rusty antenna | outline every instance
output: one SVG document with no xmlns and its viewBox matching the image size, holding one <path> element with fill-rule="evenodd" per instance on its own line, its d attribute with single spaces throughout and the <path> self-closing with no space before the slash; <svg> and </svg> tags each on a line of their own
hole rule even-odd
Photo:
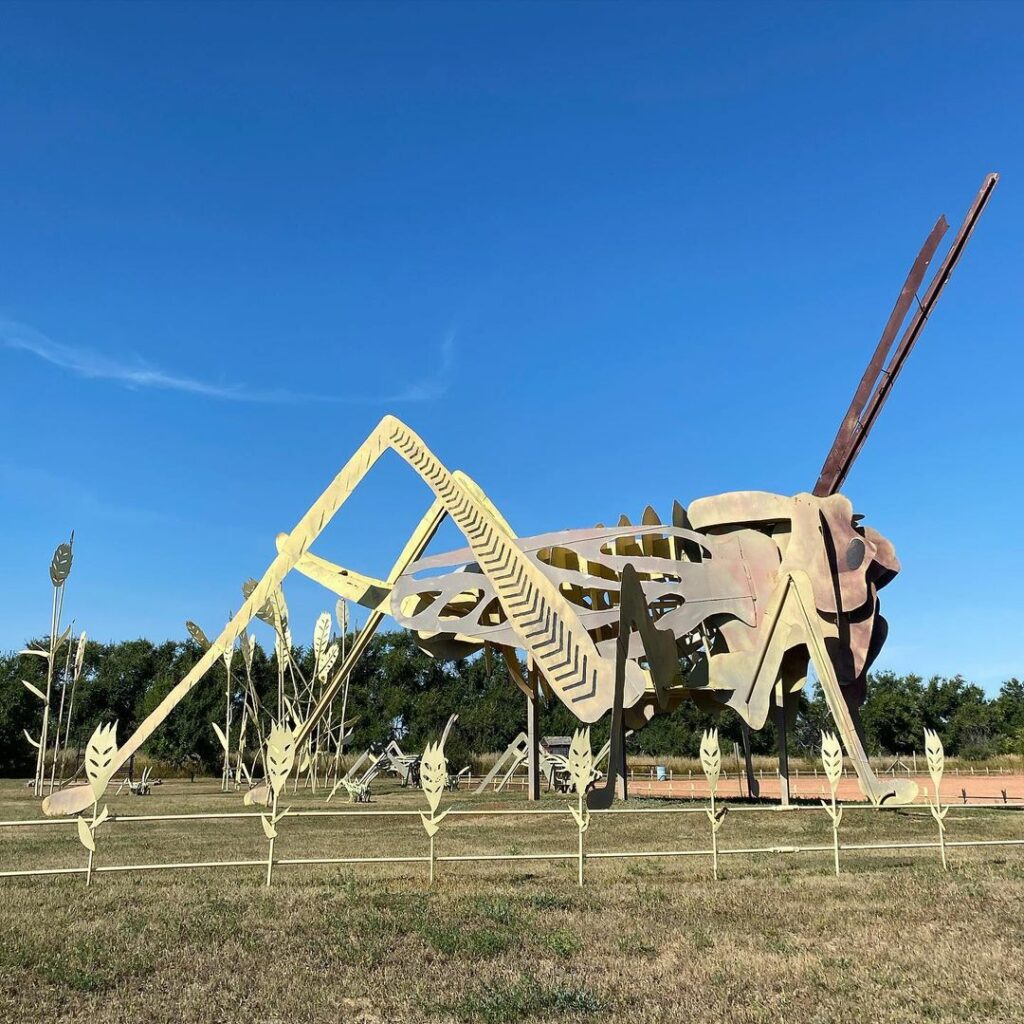
<svg viewBox="0 0 1024 1024">
<path fill-rule="evenodd" d="M 944 216 L 940 216 L 913 264 L 880 339 L 832 445 L 813 491 L 815 496 L 828 496 L 840 490 L 891 390 L 893 385 L 958 262 L 974 229 L 998 182 L 999 174 L 989 173 L 983 182 L 940 267 L 932 279 L 923 299 L 918 298 L 918 293 L 928 267 L 948 226 Z M 915 301 L 917 306 L 889 362 L 884 365 L 894 339 Z"/>
</svg>

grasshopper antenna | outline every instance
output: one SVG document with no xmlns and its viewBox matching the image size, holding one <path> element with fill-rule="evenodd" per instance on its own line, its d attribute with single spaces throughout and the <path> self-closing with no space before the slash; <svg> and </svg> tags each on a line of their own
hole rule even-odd
<svg viewBox="0 0 1024 1024">
<path fill-rule="evenodd" d="M 922 299 L 917 296 L 928 267 L 948 226 L 944 216 L 940 216 L 913 264 L 880 339 L 832 445 L 813 491 L 814 496 L 824 497 L 839 492 L 891 390 L 894 383 L 959 260 L 998 182 L 999 174 L 991 173 L 986 177 L 954 239 L 952 244 Z M 887 366 L 885 361 L 897 333 L 915 300 L 917 307 Z"/>
</svg>

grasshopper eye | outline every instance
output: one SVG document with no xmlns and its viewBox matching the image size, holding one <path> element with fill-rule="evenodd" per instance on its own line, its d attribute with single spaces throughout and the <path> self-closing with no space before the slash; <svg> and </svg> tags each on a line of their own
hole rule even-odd
<svg viewBox="0 0 1024 1024">
<path fill-rule="evenodd" d="M 866 547 L 864 541 L 859 537 L 855 537 L 850 542 L 847 548 L 845 561 L 847 570 L 852 571 L 858 569 L 861 565 L 865 555 Z"/>
</svg>

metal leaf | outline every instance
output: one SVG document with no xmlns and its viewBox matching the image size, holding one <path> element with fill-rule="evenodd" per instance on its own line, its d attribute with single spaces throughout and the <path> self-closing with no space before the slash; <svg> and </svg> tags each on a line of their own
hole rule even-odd
<svg viewBox="0 0 1024 1024">
<path fill-rule="evenodd" d="M 582 813 L 574 806 L 570 803 L 569 809 L 572 816 L 577 825 L 579 832 L 586 832 L 589 827 L 590 819 L 590 813 L 585 804 L 584 805 Z"/>
<path fill-rule="evenodd" d="M 268 840 L 276 838 L 278 833 L 276 829 L 267 816 L 261 814 L 260 818 L 263 830 Z"/>
<path fill-rule="evenodd" d="M 342 635 L 348 634 L 349 620 L 348 606 L 346 600 L 342 598 L 337 601 L 335 612 L 339 629 Z"/>
<path fill-rule="evenodd" d="M 266 782 L 252 788 L 245 793 L 243 797 L 243 806 L 252 806 L 259 805 L 266 806 L 270 804 L 272 793 L 270 785 Z"/>
<path fill-rule="evenodd" d="M 247 674 L 251 674 L 255 647 L 256 640 L 254 635 L 250 634 L 243 634 L 240 638 L 240 647 Z"/>
<path fill-rule="evenodd" d="M 26 680 L 22 680 L 23 685 L 31 692 L 35 695 L 46 704 L 47 699 L 45 693 L 31 683 Z"/>
<path fill-rule="evenodd" d="M 23 729 L 23 733 L 28 741 L 35 749 L 39 749 L 40 742 L 33 739 L 26 729 Z"/>
<path fill-rule="evenodd" d="M 82 631 L 78 639 L 75 656 L 74 679 L 76 680 L 80 677 L 83 666 L 87 639 L 86 632 Z"/>
<path fill-rule="evenodd" d="M 279 586 L 270 596 L 269 603 L 272 609 L 273 620 L 273 624 L 276 630 L 287 634 L 288 630 L 289 614 L 283 591 Z"/>
<path fill-rule="evenodd" d="M 210 722 L 226 754 L 229 750 L 229 742 L 227 737 L 221 727 L 215 722 Z"/>
<path fill-rule="evenodd" d="M 284 703 L 289 717 L 292 721 L 294 730 L 297 730 L 301 723 L 301 719 L 296 710 L 293 703 L 287 695 L 283 695 Z"/>
<path fill-rule="evenodd" d="M 433 837 L 437 832 L 441 823 L 451 810 L 450 808 L 439 814 L 434 814 L 432 810 L 432 816 L 428 817 L 424 812 L 420 812 L 421 819 L 428 836 Z"/>
<path fill-rule="evenodd" d="M 93 835 L 88 823 L 83 817 L 79 816 L 77 820 L 77 825 L 78 837 L 82 845 L 91 852 L 95 852 L 96 847 Z"/>
</svg>

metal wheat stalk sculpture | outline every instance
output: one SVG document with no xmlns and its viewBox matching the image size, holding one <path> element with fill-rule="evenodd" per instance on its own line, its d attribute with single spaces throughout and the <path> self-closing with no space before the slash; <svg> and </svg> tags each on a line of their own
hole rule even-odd
<svg viewBox="0 0 1024 1024">
<path fill-rule="evenodd" d="M 344 756 L 346 716 L 349 687 L 349 674 L 346 674 L 344 682 L 341 711 L 341 718 L 335 756 L 335 779 L 339 778 L 341 763 Z M 342 664 L 345 660 L 349 618 L 348 605 L 346 600 L 342 598 L 337 601 L 335 610 L 336 618 L 340 632 L 341 652 Z"/>
<path fill-rule="evenodd" d="M 833 732 L 822 732 L 821 758 L 831 792 L 831 805 L 825 800 L 821 801 L 832 822 L 834 865 L 836 876 L 840 874 L 840 856 L 839 829 L 844 809 L 837 805 L 837 788 L 842 775 L 843 765 L 843 753 L 839 740 Z"/>
<path fill-rule="evenodd" d="M 52 793 L 55 787 L 57 763 L 60 751 L 60 738 L 63 719 L 65 699 L 67 693 L 68 681 L 71 676 L 71 666 L 72 646 L 69 640 L 66 647 L 64 667 L 60 677 L 60 701 L 58 707 L 58 714 L 54 734 L 54 746 L 51 761 L 49 785 L 49 792 Z M 74 625 L 73 621 L 69 628 L 69 637 Z"/>
<path fill-rule="evenodd" d="M 244 773 L 251 787 L 252 777 L 245 763 L 247 725 L 251 721 L 256 732 L 257 740 L 256 748 L 259 756 L 264 763 L 264 773 L 266 777 L 265 752 L 265 743 L 259 717 L 261 708 L 258 694 L 253 681 L 252 672 L 256 643 L 255 635 L 243 633 L 239 640 L 245 669 L 246 687 L 243 715 L 239 733 L 238 750 L 238 760 L 239 774 Z"/>
<path fill-rule="evenodd" d="M 117 722 L 104 726 L 98 726 L 92 735 L 87 746 L 85 765 L 86 774 L 93 797 L 92 817 L 88 820 L 80 814 L 77 821 L 78 838 L 89 853 L 86 876 L 86 885 L 91 884 L 96 849 L 95 832 L 110 816 L 106 804 L 100 812 L 99 804 L 113 773 L 117 748 L 116 736 Z"/>
<path fill-rule="evenodd" d="M 222 738 L 224 750 L 224 759 L 222 788 L 225 792 L 230 789 L 232 780 L 232 773 L 230 757 L 230 739 L 232 719 L 232 699 L 233 695 L 232 674 L 232 665 L 235 648 L 235 644 L 228 645 L 222 655 L 222 660 L 225 670 L 225 724 Z M 232 617 L 229 611 L 229 622 Z"/>
<path fill-rule="evenodd" d="M 940 790 L 944 766 L 944 749 L 940 738 L 935 730 L 925 729 L 925 749 L 929 773 L 934 787 L 934 803 L 929 797 L 929 807 L 932 815 L 938 826 L 940 852 L 943 868 L 948 871 L 944 837 L 945 827 L 945 819 L 950 806 L 942 807 L 941 802 Z"/>
<path fill-rule="evenodd" d="M 72 532 L 69 542 L 58 545 L 52 557 L 49 572 L 53 589 L 49 641 L 47 649 L 27 648 L 18 653 L 46 659 L 47 671 L 45 692 L 23 679 L 24 686 L 42 701 L 42 723 L 38 743 L 26 732 L 26 737 L 37 751 L 33 790 L 35 796 L 41 796 L 45 787 L 46 769 L 46 756 L 49 740 L 50 710 L 57 656 L 61 645 L 70 633 L 70 627 L 65 635 L 60 634 L 60 621 L 62 612 L 65 584 L 71 570 L 73 559 L 74 532 Z"/>
<path fill-rule="evenodd" d="M 288 612 L 283 593 L 279 585 L 269 592 L 261 605 L 254 609 L 254 616 L 272 628 L 275 634 L 275 653 L 277 664 L 277 722 L 283 722 L 285 717 L 284 688 L 287 664 L 290 659 L 291 639 L 288 623 Z M 251 578 L 242 583 L 242 591 L 247 603 L 258 588 L 258 582 Z"/>
<path fill-rule="evenodd" d="M 435 864 L 435 838 L 441 823 L 450 811 L 451 807 L 438 814 L 440 803 L 448 778 L 448 768 L 444 750 L 445 742 L 455 716 L 450 720 L 440 740 L 436 743 L 428 743 L 422 755 L 420 767 L 420 783 L 430 809 L 430 816 L 421 811 L 420 815 L 425 830 L 429 838 L 429 883 L 433 885 Z"/>
<path fill-rule="evenodd" d="M 717 727 L 703 732 L 700 748 L 701 764 L 708 781 L 710 796 L 710 807 L 706 812 L 711 826 L 712 842 L 713 877 L 718 880 L 718 843 L 717 836 L 728 810 L 728 806 L 723 806 L 720 810 L 716 810 L 716 795 L 721 765 L 721 755 Z"/>
<path fill-rule="evenodd" d="M 314 680 L 319 686 L 319 696 L 322 697 L 332 670 L 339 654 L 339 645 L 332 637 L 332 621 L 329 613 L 325 611 L 319 616 L 314 631 L 313 645 L 314 661 Z M 318 722 L 311 760 L 311 769 L 314 793 L 316 791 L 317 775 L 321 753 L 322 731 Z M 308 715 L 314 705 L 312 684 L 308 690 L 309 700 L 304 716 Z M 330 718 L 327 722 L 327 743 L 330 739 Z M 325 771 L 325 785 L 327 780 Z"/>
<path fill-rule="evenodd" d="M 277 825 L 288 814 L 288 808 L 278 812 L 278 802 L 280 794 L 284 790 L 295 759 L 295 738 L 293 732 L 281 725 L 273 723 L 267 743 L 266 762 L 272 798 L 270 817 L 261 814 L 261 823 L 265 834 L 269 842 L 266 879 L 266 885 L 271 886 L 274 858 L 274 845 L 278 834 Z"/>
<path fill-rule="evenodd" d="M 63 741 L 60 745 L 60 749 L 64 752 L 66 762 L 66 752 L 69 748 L 71 723 L 73 715 L 74 703 L 77 687 L 83 671 L 87 639 L 86 631 L 82 631 L 79 636 L 76 648 L 70 695 L 68 700 L 67 711 L 64 728 L 64 736 Z M 61 785 L 65 784 L 63 767 L 62 765 Z M 63 689 L 61 705 L 63 710 Z M 58 723 L 58 741 L 59 739 L 59 721 Z"/>
<path fill-rule="evenodd" d="M 212 727 L 216 734 L 222 750 L 223 760 L 221 790 L 228 791 L 231 771 L 230 770 L 231 678 L 230 668 L 233 651 L 233 644 L 222 656 L 227 678 L 226 687 L 226 700 L 225 725 L 223 729 L 217 722 L 211 722 Z M 210 648 L 210 641 L 201 627 L 191 620 L 186 620 L 186 628 L 190 635 L 199 645 L 204 652 Z"/>
<path fill-rule="evenodd" d="M 590 811 L 585 801 L 587 791 L 593 779 L 594 762 L 590 739 L 590 727 L 577 729 L 574 733 L 566 762 L 566 766 L 572 785 L 577 797 L 577 805 L 569 807 L 578 828 L 578 886 L 584 887 L 584 835 L 590 823 Z"/>
</svg>

